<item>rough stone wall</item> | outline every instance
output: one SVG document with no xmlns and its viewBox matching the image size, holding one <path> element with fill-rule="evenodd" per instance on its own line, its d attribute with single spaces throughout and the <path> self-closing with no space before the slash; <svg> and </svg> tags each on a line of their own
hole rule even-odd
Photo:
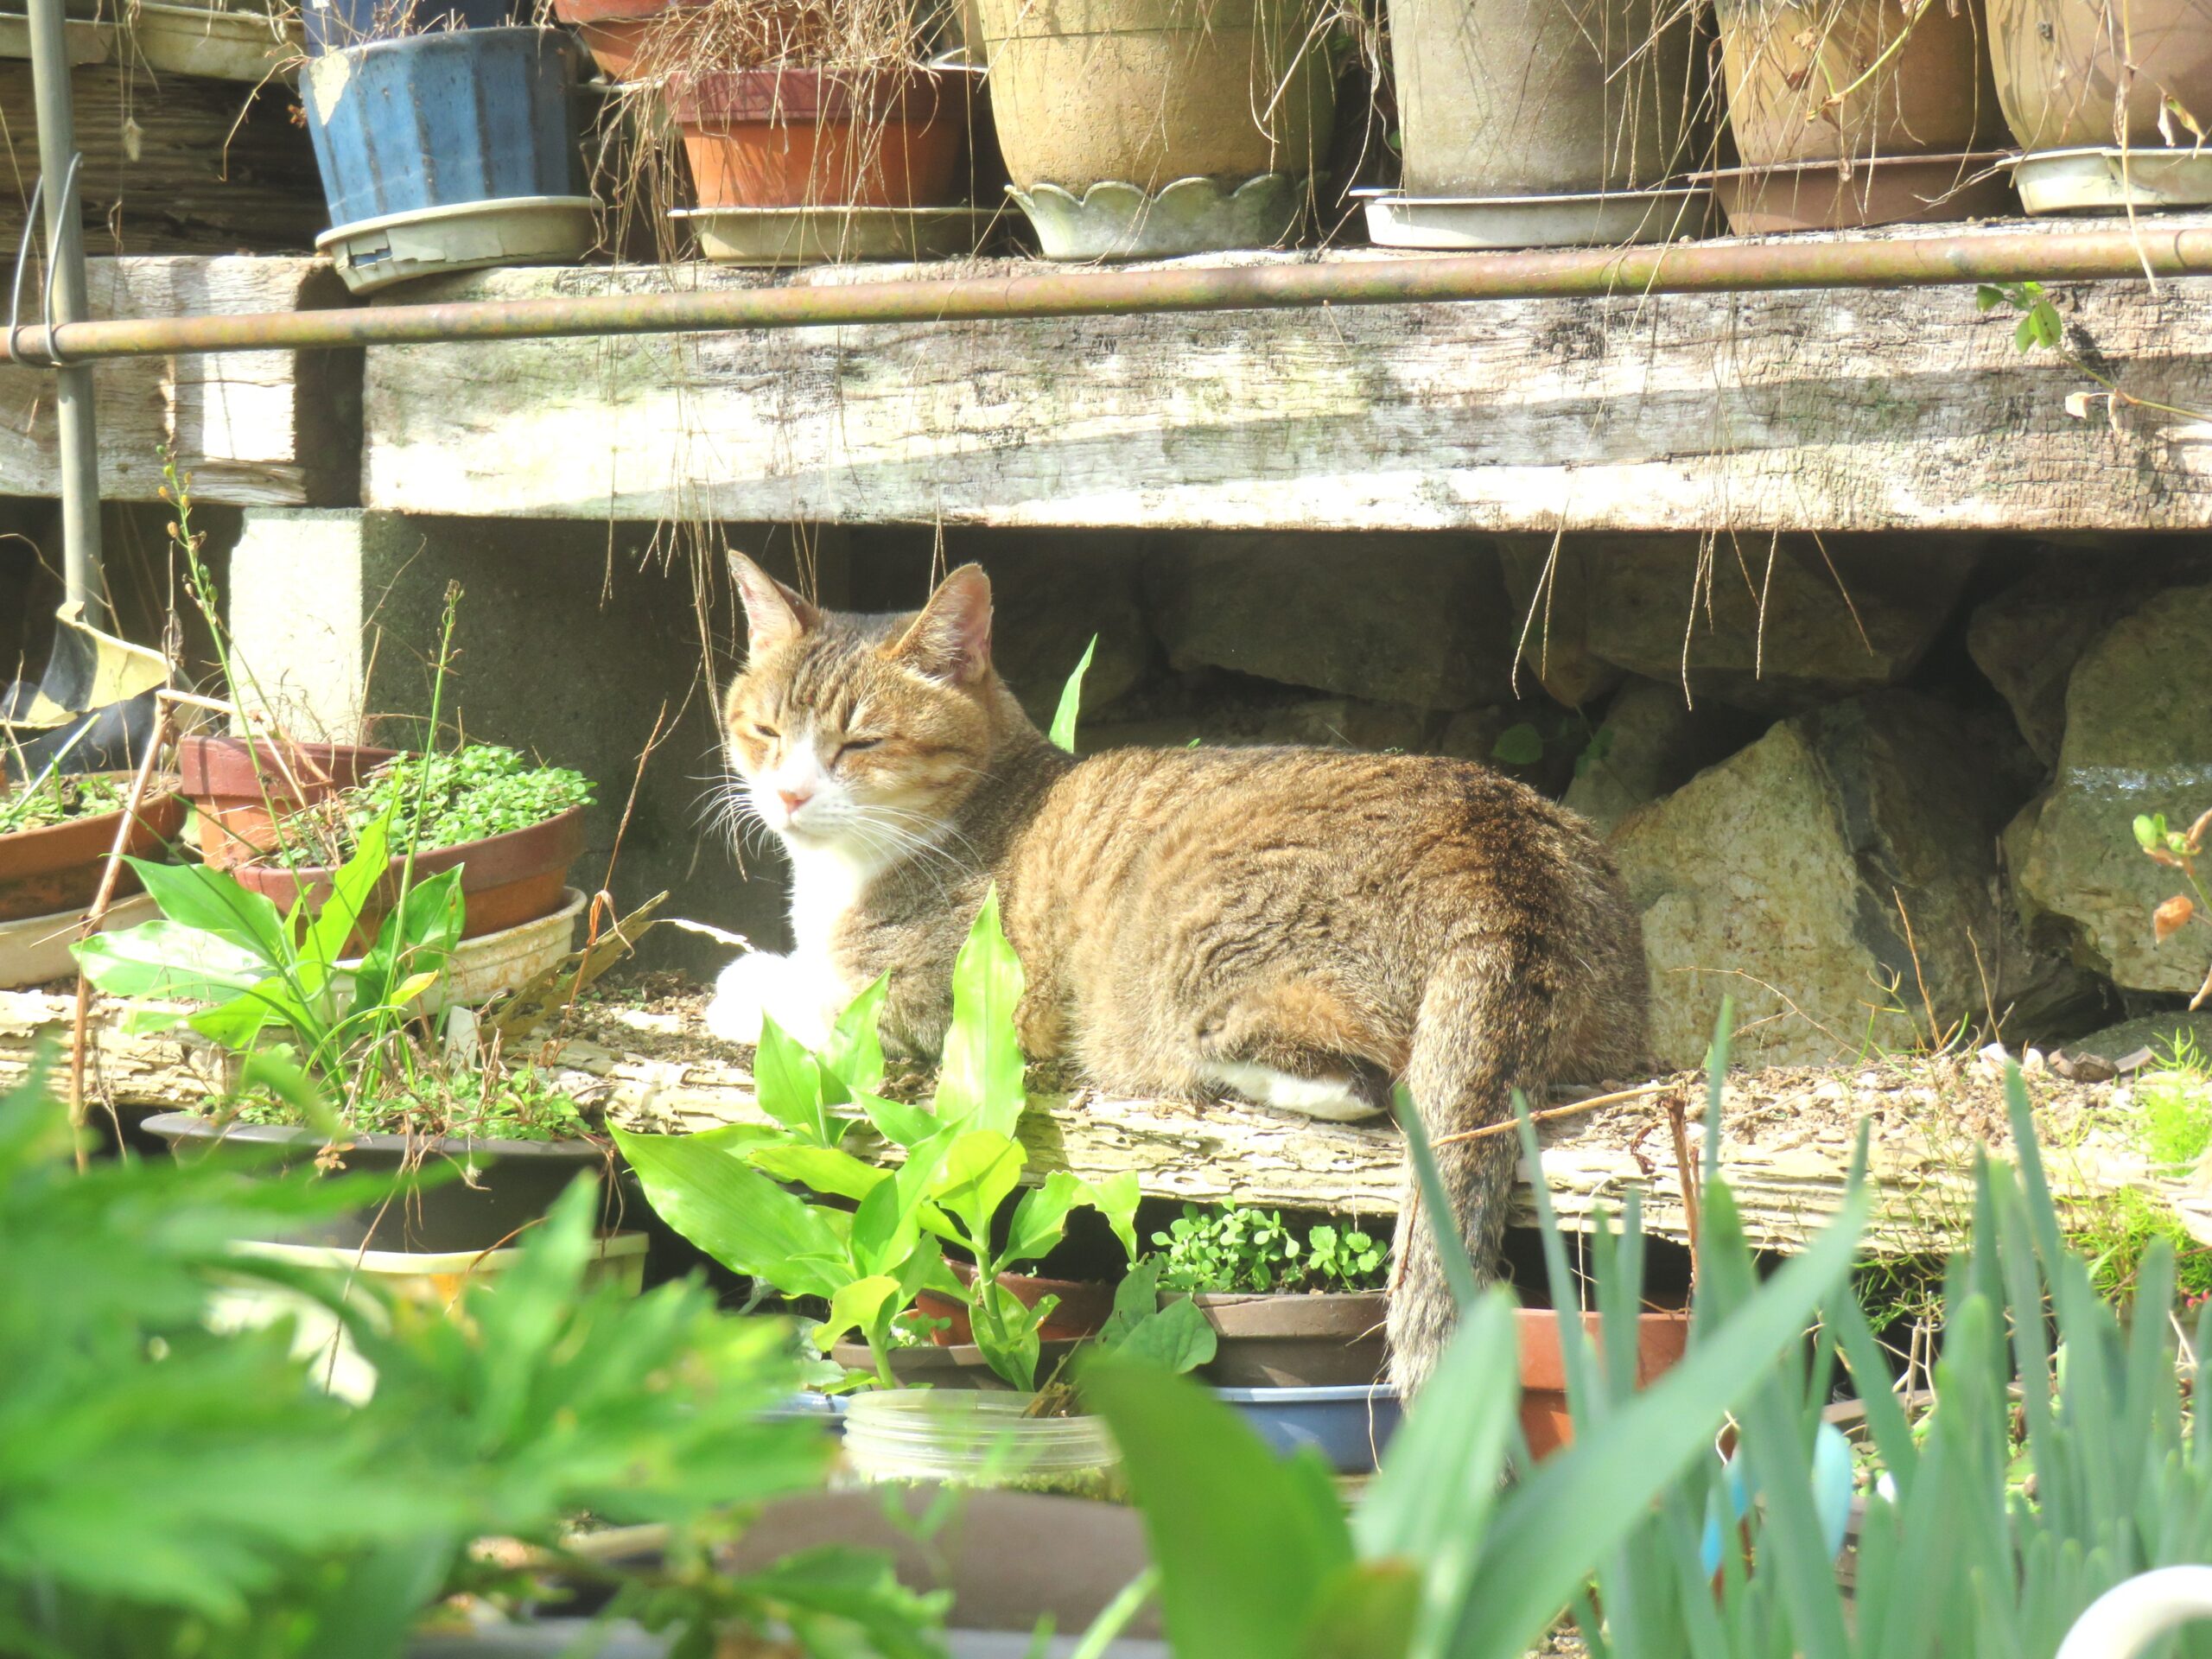
<svg viewBox="0 0 2212 1659">
<path fill-rule="evenodd" d="M 1041 722 L 1090 635 L 1100 638 L 1086 689 L 1081 746 L 1285 741 L 1453 754 L 1498 766 L 1565 799 L 1605 831 L 1644 913 L 1654 973 L 1656 1060 L 1697 1065 L 1724 992 L 1736 999 L 1745 1058 L 1824 1063 L 1967 1030 L 2017 1043 L 2066 1039 L 2131 1014 L 2179 1007 L 2212 960 L 2212 929 L 2153 941 L 2149 911 L 2174 885 L 2136 849 L 2130 825 L 2139 811 L 2185 823 L 2212 804 L 2212 558 L 2177 538 L 2107 538 L 2062 546 L 1978 537 L 1471 537 L 1461 535 L 1117 534 L 873 528 L 849 532 L 854 602 L 882 610 L 918 604 L 934 570 L 976 558 L 995 578 L 1000 665 Z"/>
</svg>

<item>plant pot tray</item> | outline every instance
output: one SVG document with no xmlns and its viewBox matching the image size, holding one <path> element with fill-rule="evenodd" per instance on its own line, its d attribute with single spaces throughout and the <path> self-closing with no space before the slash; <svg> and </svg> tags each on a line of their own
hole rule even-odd
<svg viewBox="0 0 2212 1659">
<path fill-rule="evenodd" d="M 0 923 L 0 989 L 10 989 L 74 978 L 78 970 L 71 948 L 87 907 L 77 907 L 51 915 Z M 139 893 L 114 900 L 103 921 L 103 931 L 124 929 L 154 918 L 159 913 L 150 895 Z"/>
<path fill-rule="evenodd" d="M 1446 251 L 1605 245 L 1662 241 L 1704 233 L 1712 213 L 1713 192 L 1708 185 L 1695 185 L 1632 191 L 1482 198 L 1414 197 L 1391 190 L 1363 190 L 1369 237 L 1378 246 Z"/>
<path fill-rule="evenodd" d="M 2030 153 L 2018 157 L 2012 170 L 2022 202 L 2030 214 L 2106 213 L 2190 208 L 2212 203 L 2212 152 L 2103 147 Z"/>
<path fill-rule="evenodd" d="M 41 918 L 89 906 L 97 895 L 105 861 L 112 849 L 123 814 L 120 810 L 0 836 L 0 922 Z M 142 799 L 123 851 L 140 858 L 156 857 L 165 844 L 174 842 L 182 827 L 186 804 L 171 779 L 162 779 L 156 793 Z M 139 890 L 137 877 L 126 868 L 119 873 L 114 893 L 125 895 Z M 129 774 L 111 774 L 128 782 Z"/>
<path fill-rule="evenodd" d="M 533 196 L 505 198 L 413 210 L 335 226 L 316 237 L 315 249 L 331 257 L 341 279 L 353 294 L 371 293 L 413 278 L 498 266 L 575 263 L 597 241 L 597 202 L 588 196 Z"/>
<path fill-rule="evenodd" d="M 823 206 L 794 207 L 703 207 L 671 210 L 670 218 L 694 228 L 705 257 L 717 264 L 780 268 L 868 260 L 926 261 L 973 257 L 988 246 L 1004 215 L 995 211 L 963 207 L 869 207 Z"/>
</svg>

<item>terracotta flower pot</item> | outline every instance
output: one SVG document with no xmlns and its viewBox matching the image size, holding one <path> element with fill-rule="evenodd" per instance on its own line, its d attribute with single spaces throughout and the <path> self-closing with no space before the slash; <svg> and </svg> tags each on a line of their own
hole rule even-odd
<svg viewBox="0 0 2212 1659">
<path fill-rule="evenodd" d="M 582 40 L 605 78 L 618 84 L 633 78 L 641 50 L 671 12 L 695 9 L 704 0 L 553 0 L 553 14 L 559 22 L 577 27 Z M 668 25 L 671 56 L 683 40 L 682 24 Z"/>
<path fill-rule="evenodd" d="M 1001 1274 L 999 1281 L 1024 1307 L 1034 1307 L 1046 1294 L 1058 1298 L 1058 1305 L 1039 1329 L 1040 1338 L 1046 1341 L 1075 1340 L 1097 1334 L 1113 1311 L 1115 1291 L 1111 1285 Z M 925 1291 L 917 1297 L 918 1309 L 927 1318 L 948 1321 L 948 1328 L 931 1332 L 931 1340 L 941 1348 L 971 1344 L 974 1337 L 968 1312 L 963 1305 L 938 1294 Z M 972 1286 L 975 1269 L 965 1262 L 950 1263 L 955 1276 Z"/>
<path fill-rule="evenodd" d="M 1310 1388 L 1374 1384 L 1383 1374 L 1387 1363 L 1384 1331 L 1386 1297 L 1381 1293 L 1198 1294 L 1192 1298 L 1217 1334 L 1217 1357 L 1199 1371 L 1209 1382 L 1229 1388 Z"/>
<path fill-rule="evenodd" d="M 1957 218 L 2003 208 L 2010 198 L 2002 178 L 1981 179 L 1989 164 L 1959 158 L 1997 148 L 2003 137 L 1981 0 L 1901 7 L 1892 0 L 1721 0 L 1718 12 L 1730 126 L 1742 167 L 1718 181 L 1732 228 L 1741 232 Z"/>
<path fill-rule="evenodd" d="M 124 816 L 119 810 L 73 819 L 56 825 L 0 836 L 0 922 L 19 921 L 86 907 L 96 899 L 105 865 Z M 153 858 L 181 832 L 186 805 L 172 780 L 163 780 L 141 804 L 123 850 L 130 856 Z M 127 867 L 119 873 L 114 891 L 119 895 L 138 892 L 141 884 Z M 104 774 L 129 787 L 132 773 Z"/>
<path fill-rule="evenodd" d="M 573 807 L 545 821 L 515 831 L 416 855 L 414 873 L 416 880 L 460 868 L 466 910 L 463 938 L 507 930 L 553 913 L 565 902 L 566 874 L 584 850 L 583 809 Z M 329 897 L 333 871 L 326 867 L 289 868 L 267 861 L 240 865 L 232 872 L 243 886 L 267 896 L 283 912 L 304 898 L 310 912 Z M 385 908 L 396 899 L 404 860 L 395 856 L 377 898 L 356 930 L 352 949 L 366 950 L 381 923 Z"/>
<path fill-rule="evenodd" d="M 674 75 L 663 93 L 671 116 L 681 130 L 700 207 L 779 207 L 821 206 L 903 207 L 951 204 L 960 200 L 974 77 L 950 71 L 913 69 L 859 77 L 796 67 Z"/>
<path fill-rule="evenodd" d="M 177 755 L 183 793 L 197 810 L 197 836 L 206 863 L 227 869 L 281 844 L 276 821 L 357 785 L 377 766 L 395 757 L 397 751 L 358 746 L 285 743 L 279 747 L 239 738 L 194 736 L 180 740 Z"/>
<path fill-rule="evenodd" d="M 1521 1421 L 1533 1458 L 1540 1459 L 1571 1441 L 1573 1429 L 1568 1408 L 1565 1368 L 1560 1344 L 1560 1316 L 1553 1309 L 1520 1309 L 1516 1313 L 1522 1386 Z M 1640 1314 L 1638 1320 L 1636 1382 L 1642 1388 L 1680 1361 L 1685 1352 L 1690 1318 L 1687 1309 Z M 1599 1315 L 1583 1315 L 1584 1328 L 1593 1342 L 1601 1341 Z"/>
</svg>

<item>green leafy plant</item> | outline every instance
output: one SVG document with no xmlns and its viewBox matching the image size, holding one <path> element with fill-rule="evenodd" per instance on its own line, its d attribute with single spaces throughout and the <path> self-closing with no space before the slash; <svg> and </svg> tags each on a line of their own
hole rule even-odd
<svg viewBox="0 0 2212 1659">
<path fill-rule="evenodd" d="M 533 765 L 515 750 L 495 745 L 471 743 L 452 752 L 403 754 L 386 763 L 342 798 L 347 823 L 356 838 L 372 823 L 390 815 L 391 843 L 428 852 L 524 829 L 593 802 L 592 785 L 580 772 L 568 768 Z"/>
<path fill-rule="evenodd" d="M 129 930 L 94 934 L 74 947 L 87 977 L 104 991 L 134 1000 L 126 1028 L 145 1033 L 183 1025 L 235 1052 L 296 1067 L 350 1109 L 369 1098 L 406 1064 L 405 1026 L 419 1000 L 444 974 L 463 925 L 460 871 L 445 872 L 411 886 L 385 914 L 368 950 L 350 964 L 346 955 L 388 871 L 391 814 L 365 826 L 354 855 L 334 874 L 329 895 L 310 916 L 302 899 L 289 915 L 225 872 L 200 865 L 166 866 L 130 860 L 162 916 Z M 199 1009 L 148 1005 L 173 1001 L 210 1003 Z"/>
<path fill-rule="evenodd" d="M 0 795 L 0 836 L 58 825 L 77 818 L 120 811 L 126 803 L 128 786 L 123 780 L 102 775 L 66 775 L 51 767 L 27 786 Z"/>
<path fill-rule="evenodd" d="M 1462 1327 L 1346 1526 L 1318 1466 L 1274 1464 L 1224 1411 L 1178 1382 L 1105 1368 L 1087 1384 L 1121 1445 L 1153 1541 L 1169 1637 L 1178 1656 L 1329 1655 L 1339 1659 L 1521 1656 L 1566 1613 L 1591 1655 L 1632 1659 L 1925 1659 L 1975 1652 L 2049 1659 L 2088 1603 L 2121 1580 L 2159 1564 L 2202 1560 L 2212 1548 L 2212 1460 L 2196 1433 L 2190 1382 L 2212 1332 L 2209 1305 L 2185 1351 L 2173 1319 L 2174 1257 L 2162 1241 L 2145 1250 L 2133 1310 L 2099 1294 L 2092 1262 L 2064 1243 L 2018 1070 L 2005 1084 L 2018 1168 L 1979 1163 L 1970 1246 L 1949 1264 L 1934 1404 L 1916 1420 L 1892 1389 L 1888 1361 L 1852 1294 L 1850 1251 L 1866 1209 L 1863 1138 L 1841 1217 L 1764 1283 L 1708 1135 L 1692 1338 L 1683 1363 L 1647 1389 L 1637 1389 L 1633 1325 L 1643 1253 L 1634 1201 L 1588 1239 L 1589 1281 L 1577 1282 L 1541 1182 L 1534 1186 L 1554 1296 L 1588 1290 L 1602 1331 L 1594 1347 L 1573 1321 L 1560 1331 L 1576 1440 L 1506 1489 L 1498 1476 L 1518 1459 L 1509 1300 L 1503 1290 L 1476 1292 L 1463 1255 L 1451 1274 L 1464 1295 Z M 1821 1417 L 1841 1367 L 1866 1406 L 1868 1444 L 1853 1592 L 1834 1569 L 1852 1471 Z M 1410 1151 L 1429 1191 L 1437 1185 L 1415 1116 L 1408 1114 Z M 1735 1427 L 1736 1451 L 1724 1465 L 1708 1440 L 1725 1414 Z M 2172 1650 L 2212 1651 L 2201 1625 Z M 1523 1149 L 1537 1149 L 1523 1109 Z"/>
<path fill-rule="evenodd" d="M 2212 417 L 2204 412 L 2139 397 L 2123 389 L 2116 380 L 2093 366 L 2067 344 L 2063 321 L 2044 285 L 2033 280 L 2012 283 L 1979 284 L 1976 292 L 1977 308 L 1985 314 L 2002 307 L 2018 315 L 2012 340 L 2017 352 L 2024 356 L 2040 349 L 2048 350 L 2069 369 L 2094 383 L 2100 391 L 2070 392 L 2064 400 L 2065 412 L 2076 418 L 2088 419 L 2093 406 L 2101 402 L 2115 436 L 2124 433 L 2120 411 L 2124 408 L 2139 409 L 2198 422 Z"/>
<path fill-rule="evenodd" d="M 868 1347 L 875 1384 L 895 1386 L 890 1359 L 894 1330 L 927 1288 L 967 1307 L 976 1344 L 994 1372 L 1017 1389 L 1037 1389 L 1041 1325 L 1058 1304 L 1051 1296 L 1026 1306 L 1002 1281 L 1009 1272 L 1044 1257 L 1063 1237 L 1068 1215 L 1083 1205 L 1099 1211 L 1134 1261 L 1137 1185 L 1132 1174 L 1090 1184 L 1060 1170 L 1022 1191 L 1028 1155 L 1017 1133 L 1027 1102 L 1014 1014 L 1023 988 L 1021 965 L 1001 928 L 995 894 L 987 898 L 955 963 L 952 1016 L 932 1106 L 928 1109 L 879 1096 L 883 1063 L 874 1030 L 885 986 L 872 986 L 840 1020 L 830 1047 L 812 1054 L 768 1020 L 755 1061 L 757 1101 L 769 1120 L 683 1137 L 614 1133 L 660 1217 L 720 1262 L 791 1297 L 819 1297 L 829 1309 L 815 1335 L 823 1351 L 855 1330 Z M 1155 1306 L 1145 1317 L 1166 1324 L 1141 1341 L 1179 1352 L 1205 1344 L 1212 1334 L 1188 1304 Z M 863 1160 L 846 1145 L 862 1121 L 902 1157 L 891 1167 Z M 973 1279 L 964 1284 L 945 1263 L 947 1244 L 974 1263 Z M 810 1201 L 779 1184 L 798 1183 L 819 1196 Z"/>
<path fill-rule="evenodd" d="M 2135 1077 L 2134 1093 L 2142 1120 L 2143 1144 L 2154 1166 L 2169 1172 L 2183 1171 L 2196 1164 L 2212 1145 L 2212 1067 L 2189 1032 L 2181 1032 L 2167 1046 L 2165 1056 Z"/>
<path fill-rule="evenodd" d="M 774 1322 L 723 1316 L 696 1281 L 634 1295 L 587 1281 L 598 1204 L 589 1177 L 569 1192 L 491 1292 L 469 1286 L 457 1318 L 380 1299 L 368 1284 L 239 1252 L 233 1244 L 372 1199 L 381 1184 L 360 1177 L 249 1179 L 213 1163 L 72 1161 L 64 1115 L 29 1088 L 0 1102 L 0 1651 L 29 1658 L 397 1659 L 423 1615 L 458 1592 L 486 1606 L 561 1599 L 563 1583 L 611 1592 L 608 1617 L 634 1617 L 677 1637 L 676 1653 L 703 1658 L 724 1636 L 789 1643 L 822 1659 L 925 1659 L 938 1653 L 942 1599 L 908 1594 L 880 1558 L 842 1549 L 808 1551 L 741 1577 L 719 1571 L 708 1549 L 744 1529 L 767 1500 L 820 1484 L 830 1447 L 817 1429 L 773 1414 L 799 1378 L 789 1332 Z M 323 1395 L 286 1319 L 264 1327 L 207 1317 L 212 1301 L 246 1286 L 270 1287 L 339 1317 L 376 1373 L 374 1393 L 356 1407 Z M 656 1522 L 670 1529 L 668 1548 L 648 1566 L 613 1566 L 578 1546 L 575 1522 L 587 1514 L 601 1523 Z"/>
<path fill-rule="evenodd" d="M 1179 1217 L 1150 1239 L 1160 1254 L 1162 1287 L 1184 1291 L 1261 1294 L 1276 1291 L 1370 1289 L 1379 1287 L 1387 1261 L 1387 1248 L 1359 1228 L 1322 1224 L 1311 1228 L 1302 1243 L 1276 1212 L 1232 1205 L 1210 1212 L 1186 1203 Z"/>
<path fill-rule="evenodd" d="M 1493 744 L 1491 758 L 1503 765 L 1522 768 L 1541 764 L 1548 751 L 1572 750 L 1574 776 L 1580 778 L 1609 754 L 1615 734 L 1607 727 L 1592 728 L 1579 709 L 1568 711 L 1554 721 L 1549 736 L 1535 722 L 1521 721 L 1503 730 Z"/>
</svg>

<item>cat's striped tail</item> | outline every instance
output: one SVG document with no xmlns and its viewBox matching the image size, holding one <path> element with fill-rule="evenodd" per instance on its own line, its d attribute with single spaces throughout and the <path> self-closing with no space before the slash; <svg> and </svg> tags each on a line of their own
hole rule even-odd
<svg viewBox="0 0 2212 1659">
<path fill-rule="evenodd" d="M 1410 1165 L 1406 1173 L 1389 1304 L 1388 1326 L 1391 1381 L 1403 1397 L 1410 1398 L 1427 1379 L 1451 1335 L 1459 1314 L 1438 1248 L 1438 1228 L 1455 1230 L 1465 1242 L 1480 1279 L 1491 1277 L 1498 1258 L 1520 1147 L 1513 1131 L 1464 1139 L 1469 1131 L 1509 1121 L 1514 1089 L 1541 1103 L 1546 1066 L 1558 1048 L 1559 995 L 1542 982 L 1544 963 L 1494 936 L 1453 953 L 1440 964 L 1426 989 L 1415 1027 L 1406 1082 L 1430 1141 L 1453 1213 L 1446 1218 L 1428 1215 Z"/>
</svg>

